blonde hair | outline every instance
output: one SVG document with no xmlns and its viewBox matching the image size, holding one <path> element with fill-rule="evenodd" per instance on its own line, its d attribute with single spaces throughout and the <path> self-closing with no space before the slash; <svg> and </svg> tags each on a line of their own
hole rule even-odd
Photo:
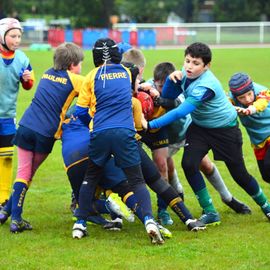
<svg viewBox="0 0 270 270">
<path fill-rule="evenodd" d="M 71 64 L 76 65 L 78 65 L 84 58 L 84 54 L 82 48 L 75 44 L 71 42 L 66 42 L 68 43 L 63 43 L 56 48 L 53 59 L 54 59 L 54 69 L 57 70 L 67 70 L 70 68 Z"/>
<path fill-rule="evenodd" d="M 141 50 L 134 48 L 132 48 L 123 53 L 122 58 L 122 62 L 129 62 L 136 65 L 139 68 L 144 68 L 146 64 L 146 60 Z"/>
</svg>

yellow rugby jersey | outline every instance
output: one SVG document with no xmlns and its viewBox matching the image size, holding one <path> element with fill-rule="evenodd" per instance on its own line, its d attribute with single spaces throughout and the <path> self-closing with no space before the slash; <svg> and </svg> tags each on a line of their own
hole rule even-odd
<svg viewBox="0 0 270 270">
<path fill-rule="evenodd" d="M 90 128 L 91 131 L 98 131 L 111 128 L 126 128 L 134 130 L 134 125 L 132 113 L 132 106 L 131 75 L 129 69 L 120 64 L 107 64 L 94 69 L 87 75 L 82 87 L 77 103 L 78 106 L 84 108 L 89 108 L 89 113 L 91 117 Z"/>
</svg>

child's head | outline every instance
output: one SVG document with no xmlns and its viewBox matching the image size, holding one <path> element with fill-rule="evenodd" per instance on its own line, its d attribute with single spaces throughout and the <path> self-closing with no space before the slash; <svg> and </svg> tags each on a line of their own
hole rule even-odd
<svg viewBox="0 0 270 270">
<path fill-rule="evenodd" d="M 209 68 L 211 60 L 211 51 L 209 47 L 205 44 L 197 42 L 192 44 L 187 47 L 185 51 L 184 68 L 185 69 L 187 78 L 192 79 L 198 78 L 200 76 Z"/>
<path fill-rule="evenodd" d="M 161 93 L 163 86 L 168 75 L 169 75 L 176 70 L 175 66 L 170 62 L 163 62 L 158 64 L 157 64 L 154 69 L 153 75 L 154 79 L 155 88 Z"/>
<path fill-rule="evenodd" d="M 0 42 L 2 46 L 5 50 L 15 51 L 18 47 L 20 45 L 22 33 L 23 30 L 20 23 L 17 19 L 11 18 L 5 18 L 0 20 Z"/>
<path fill-rule="evenodd" d="M 242 104 L 246 106 L 247 106 L 251 105 L 254 101 L 255 98 L 254 89 L 253 83 L 251 79 L 248 74 L 241 72 L 240 72 L 233 74 L 229 81 L 229 88 L 233 96 Z"/>
<path fill-rule="evenodd" d="M 187 47 L 185 50 L 185 57 L 188 55 L 192 57 L 193 58 L 201 58 L 205 66 L 211 62 L 212 54 L 210 48 L 206 44 L 198 42 L 195 42 Z"/>
<path fill-rule="evenodd" d="M 95 43 L 92 51 L 94 64 L 97 67 L 102 65 L 106 62 L 109 61 L 113 63 L 118 64 L 121 62 L 121 58 L 122 58 L 117 45 L 112 39 L 106 38 L 100 38 L 102 39 L 98 39 Z"/>
<path fill-rule="evenodd" d="M 140 81 L 142 79 L 143 75 L 144 68 L 146 63 L 146 60 L 141 50 L 134 48 L 132 48 L 123 53 L 122 58 L 122 62 L 129 62 L 134 64 L 138 67 L 140 72 L 139 77 Z"/>
<path fill-rule="evenodd" d="M 132 63 L 128 62 L 121 62 L 123 65 L 129 69 L 131 73 L 132 81 L 131 85 L 133 92 L 137 92 L 137 90 L 139 83 L 138 77 L 139 73 L 139 70 L 137 66 Z"/>
<path fill-rule="evenodd" d="M 73 72 L 74 73 L 80 73 L 81 66 L 81 62 L 82 62 L 84 58 L 84 54 L 82 48 L 77 45 L 76 44 L 67 42 L 62 44 L 57 47 L 54 53 L 54 69 L 57 70 L 69 70 Z"/>
</svg>

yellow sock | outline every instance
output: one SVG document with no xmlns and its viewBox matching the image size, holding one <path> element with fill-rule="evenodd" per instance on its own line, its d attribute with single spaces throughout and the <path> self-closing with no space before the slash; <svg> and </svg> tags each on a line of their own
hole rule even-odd
<svg viewBox="0 0 270 270">
<path fill-rule="evenodd" d="M 0 204 L 4 203 L 7 199 L 8 200 L 10 195 L 12 182 L 13 176 L 12 178 L 13 169 L 12 165 L 14 148 L 13 146 L 11 147 L 6 147 L 0 148 Z"/>
</svg>

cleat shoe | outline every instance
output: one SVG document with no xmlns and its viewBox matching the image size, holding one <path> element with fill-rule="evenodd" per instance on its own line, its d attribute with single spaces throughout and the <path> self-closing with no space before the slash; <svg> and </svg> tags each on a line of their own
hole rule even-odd
<svg viewBox="0 0 270 270">
<path fill-rule="evenodd" d="M 268 219 L 270 222 L 270 205 L 267 201 L 261 208 L 265 215 Z"/>
<path fill-rule="evenodd" d="M 166 228 L 159 224 L 158 223 L 158 227 L 161 234 L 163 238 L 169 238 L 167 239 L 172 238 L 172 233 Z"/>
<path fill-rule="evenodd" d="M 160 224 L 164 226 L 168 225 L 172 225 L 173 224 L 173 220 L 171 219 L 170 215 L 167 210 L 163 209 L 162 209 L 158 211 L 158 220 Z"/>
<path fill-rule="evenodd" d="M 107 199 L 105 204 L 107 209 L 111 212 L 112 212 L 118 216 L 125 218 L 127 221 L 132 222 L 135 220 L 134 215 L 128 207 L 124 204 L 119 196 L 115 193 L 111 193 Z"/>
<path fill-rule="evenodd" d="M 223 200 L 223 202 L 237 213 L 242 214 L 251 214 L 251 209 L 245 204 L 239 201 L 233 197 L 232 196 L 232 200 L 230 202 L 226 201 Z"/>
<path fill-rule="evenodd" d="M 123 222 L 121 218 L 117 218 L 111 221 L 108 221 L 103 227 L 104 229 L 114 231 L 119 231 L 121 230 L 123 225 L 122 226 Z"/>
<path fill-rule="evenodd" d="M 32 230 L 32 227 L 30 223 L 25 220 L 18 221 L 16 220 L 12 220 L 10 226 L 10 232 L 15 233 L 20 233 L 26 230 Z"/>
<path fill-rule="evenodd" d="M 3 224 L 5 223 L 9 216 L 9 215 L 6 211 L 2 210 L 0 210 L 0 223 Z"/>
<path fill-rule="evenodd" d="M 188 219 L 185 223 L 187 226 L 188 230 L 193 231 L 205 230 L 206 228 L 205 224 L 201 221 L 196 219 Z"/>
<path fill-rule="evenodd" d="M 218 213 L 216 212 L 209 212 L 211 213 L 206 213 L 202 215 L 199 219 L 199 221 L 200 221 L 206 225 L 207 226 L 214 225 L 218 225 L 222 222 L 220 222 L 220 217 Z"/>
<path fill-rule="evenodd" d="M 145 228 L 151 240 L 151 243 L 154 244 L 164 244 L 164 240 L 162 236 L 160 231 L 159 230 L 157 223 L 152 219 L 147 219 L 145 223 Z"/>
<path fill-rule="evenodd" d="M 82 220 L 77 220 L 74 225 L 72 231 L 72 237 L 75 239 L 80 239 L 88 235 L 86 221 Z"/>
</svg>

